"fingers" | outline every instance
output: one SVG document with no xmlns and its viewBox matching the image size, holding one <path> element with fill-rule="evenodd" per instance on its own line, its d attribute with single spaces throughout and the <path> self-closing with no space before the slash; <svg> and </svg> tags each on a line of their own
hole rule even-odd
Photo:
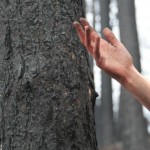
<svg viewBox="0 0 150 150">
<path fill-rule="evenodd" d="M 100 51 L 99 47 L 100 43 L 100 38 L 101 37 L 97 36 L 95 38 L 95 45 L 93 49 L 93 55 L 97 63 L 100 59 Z"/>
<path fill-rule="evenodd" d="M 80 21 L 84 29 L 86 26 L 89 26 L 91 31 L 94 31 L 94 29 L 93 29 L 85 18 L 80 18 Z"/>
<path fill-rule="evenodd" d="M 75 26 L 75 27 L 81 42 L 85 47 L 85 32 L 82 27 L 81 24 L 76 21 L 72 24 Z"/>
<path fill-rule="evenodd" d="M 119 45 L 120 42 L 118 40 L 115 36 L 113 32 L 108 28 L 105 28 L 103 31 L 104 34 L 106 38 L 111 44 L 115 46 Z"/>
<path fill-rule="evenodd" d="M 80 18 L 81 25 L 82 25 L 85 30 L 86 25 L 87 27 L 88 25 L 91 32 L 91 40 L 94 41 L 95 40 L 95 36 L 96 32 L 95 31 L 90 25 L 88 21 L 84 18 Z"/>
<path fill-rule="evenodd" d="M 97 34 L 94 30 L 89 24 L 87 20 L 86 22 L 86 19 L 82 18 L 80 18 L 81 25 L 79 22 L 75 21 L 73 24 L 75 27 L 81 42 L 92 55 L 93 55 L 93 48 L 95 44 L 95 36 L 97 36 Z"/>
<path fill-rule="evenodd" d="M 85 46 L 90 53 L 93 54 L 93 49 L 91 40 L 90 31 L 91 33 L 90 28 L 89 26 L 85 26 Z"/>
</svg>

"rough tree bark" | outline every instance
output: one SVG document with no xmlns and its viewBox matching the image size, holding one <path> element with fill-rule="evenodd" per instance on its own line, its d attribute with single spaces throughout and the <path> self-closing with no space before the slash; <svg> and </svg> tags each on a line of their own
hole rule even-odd
<svg viewBox="0 0 150 150">
<path fill-rule="evenodd" d="M 5 59 L 7 66 L 5 69 L 4 89 L 2 103 L 2 122 L 1 126 L 2 130 L 2 142 L 3 150 L 87 150 L 96 150 L 96 142 L 94 125 L 93 106 L 95 98 L 95 94 L 92 74 L 89 68 L 88 61 L 88 54 L 79 43 L 79 41 L 75 31 L 72 26 L 72 22 L 82 16 L 83 16 L 83 0 L 23 0 L 1 0 L 0 5 L 4 24 L 1 28 L 3 28 L 3 32 L 0 33 L 4 36 L 3 42 L 5 53 Z"/>
<path fill-rule="evenodd" d="M 140 104 L 123 88 L 121 88 L 120 105 L 119 119 L 120 121 L 120 131 L 122 140 L 124 145 L 124 149 L 127 150 L 147 150 L 149 149 L 147 128 L 145 119 L 143 116 L 142 108 L 141 104 Z M 135 9 L 134 0 L 125 0 L 127 1 L 122 0 L 118 0 L 119 18 L 119 23 L 121 40 L 123 43 L 127 48 L 131 54 L 133 58 L 134 64 L 139 71 L 141 71 L 140 59 L 139 46 L 135 16 Z"/>
<path fill-rule="evenodd" d="M 4 59 L 3 60 L 4 56 L 4 46 L 3 42 L 5 38 L 5 36 L 3 34 L 4 28 L 5 30 L 4 26 L 4 22 L 2 21 L 2 17 L 1 13 L 2 15 L 1 9 L 0 7 L 0 128 L 1 126 L 1 122 L 2 116 L 1 118 L 2 113 L 1 110 L 2 112 L 1 106 L 2 94 L 3 84 L 4 70 L 5 66 L 5 62 L 3 61 Z M 1 142 L 1 127 L 0 129 L 0 144 Z"/>
</svg>

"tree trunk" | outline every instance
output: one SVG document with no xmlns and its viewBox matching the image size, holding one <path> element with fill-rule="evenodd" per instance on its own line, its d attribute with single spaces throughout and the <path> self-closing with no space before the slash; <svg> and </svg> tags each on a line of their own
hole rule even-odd
<svg viewBox="0 0 150 150">
<path fill-rule="evenodd" d="M 114 126 L 113 113 L 112 95 L 112 88 L 111 79 L 106 73 L 102 72 L 101 75 L 101 83 L 102 81 L 101 90 L 101 103 L 99 113 L 99 121 L 98 125 L 100 125 L 96 128 L 99 128 L 99 142 L 102 147 L 105 147 L 111 145 L 115 142 Z M 105 27 L 109 27 L 110 29 L 110 23 L 109 25 L 110 19 L 109 15 L 110 9 L 109 10 L 110 0 L 100 0 L 100 6 L 101 24 L 101 34 L 104 39 L 104 36 L 102 31 Z"/>
<path fill-rule="evenodd" d="M 76 150 L 97 150 L 96 145 L 94 123 L 93 106 L 95 99 L 95 94 L 92 74 L 89 69 L 88 58 L 88 54 L 79 43 L 79 41 L 75 30 L 72 26 L 73 21 L 84 15 L 83 14 L 83 0 L 66 0 L 30 0 L 20 1 L 22 0 L 0 1 L 0 6 L 3 16 L 4 26 L 0 27 L 3 28 L 3 35 L 5 35 L 3 42 L 5 53 L 5 59 L 7 63 L 5 70 L 4 90 L 2 104 L 2 144 L 3 150 Z"/>
<path fill-rule="evenodd" d="M 120 105 L 120 110 L 119 114 L 120 126 L 121 137 L 124 145 L 124 149 L 127 150 L 148 150 L 149 148 L 147 138 L 148 134 L 147 133 L 147 128 L 145 120 L 143 116 L 142 108 L 141 104 L 140 104 L 123 88 L 121 88 Z M 134 0 L 125 0 L 127 1 L 122 0 L 118 0 L 119 17 L 119 21 L 120 31 L 121 40 L 123 43 L 127 48 L 131 54 L 133 58 L 134 64 L 138 70 L 139 71 L 141 71 L 140 58 L 139 50 L 139 46 L 137 32 L 135 16 L 135 9 Z"/>
<path fill-rule="evenodd" d="M 1 107 L 2 95 L 3 84 L 4 70 L 5 66 L 4 57 L 4 47 L 3 43 L 5 36 L 3 35 L 4 27 L 4 22 L 2 20 L 3 16 L 2 18 L 2 12 L 0 7 L 0 145 L 1 143 L 1 123 L 2 115 L 1 117 L 2 111 Z"/>
</svg>

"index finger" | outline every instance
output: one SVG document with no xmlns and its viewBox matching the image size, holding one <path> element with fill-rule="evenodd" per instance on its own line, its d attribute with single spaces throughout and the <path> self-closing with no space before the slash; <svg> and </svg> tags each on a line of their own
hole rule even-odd
<svg viewBox="0 0 150 150">
<path fill-rule="evenodd" d="M 84 29 L 85 29 L 86 26 L 90 26 L 89 27 L 92 33 L 92 31 L 96 32 L 94 30 L 89 23 L 85 18 L 80 18 L 80 21 Z"/>
<path fill-rule="evenodd" d="M 85 47 L 85 32 L 82 27 L 80 23 L 76 21 L 72 24 L 75 26 L 75 27 L 81 42 Z"/>
<path fill-rule="evenodd" d="M 88 26 L 91 34 L 90 33 L 91 39 L 94 43 L 95 39 L 95 35 L 97 35 L 96 31 L 93 29 L 85 18 L 80 18 L 80 21 L 83 28 L 85 31 L 86 26 Z"/>
</svg>

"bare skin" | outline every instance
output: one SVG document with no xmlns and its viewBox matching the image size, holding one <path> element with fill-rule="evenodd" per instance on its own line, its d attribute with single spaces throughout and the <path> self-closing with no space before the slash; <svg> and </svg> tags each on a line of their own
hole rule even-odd
<svg viewBox="0 0 150 150">
<path fill-rule="evenodd" d="M 136 97 L 138 101 L 144 105 L 150 110 L 150 93 L 149 95 L 150 89 L 150 82 L 145 79 L 136 69 L 133 64 L 133 61 L 131 56 L 128 51 L 122 43 L 118 40 L 110 29 L 106 28 L 103 31 L 105 37 L 106 37 L 107 41 L 101 38 L 94 30 L 89 24 L 87 20 L 83 18 L 80 18 L 80 22 L 76 22 L 76 21 L 73 23 L 75 27 L 81 42 L 94 58 L 98 67 L 115 79 L 130 92 Z"/>
</svg>

